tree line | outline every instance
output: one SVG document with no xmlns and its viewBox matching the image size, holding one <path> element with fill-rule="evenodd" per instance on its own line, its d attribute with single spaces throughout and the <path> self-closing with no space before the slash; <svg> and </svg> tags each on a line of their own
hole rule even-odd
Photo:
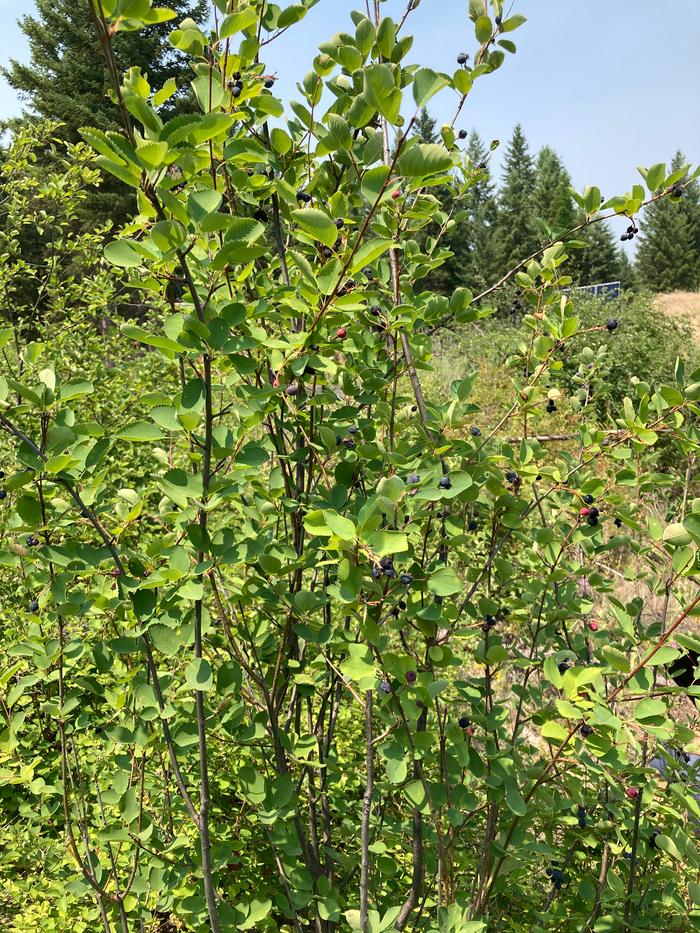
<svg viewBox="0 0 700 933">
<path fill-rule="evenodd" d="M 465 145 L 472 166 L 481 169 L 481 180 L 469 190 L 462 208 L 466 216 L 445 239 L 454 256 L 438 271 L 439 281 L 432 284 L 447 293 L 466 283 L 475 283 L 479 287 L 494 281 L 520 257 L 531 255 L 546 242 L 575 229 L 583 221 L 584 213 L 573 198 L 571 177 L 560 156 L 549 146 L 544 146 L 534 156 L 520 124 L 516 125 L 505 152 L 499 186 L 489 159 L 498 142 L 487 145 L 475 129 L 466 136 Z M 618 236 L 606 222 L 594 224 L 574 235 L 581 247 L 572 253 L 568 270 L 578 285 L 620 281 L 626 289 L 643 288 L 656 292 L 696 289 L 700 284 L 700 191 L 695 180 L 689 184 L 679 205 L 665 199 L 648 206 L 639 220 L 639 242 L 633 261 L 618 242 Z M 424 108 L 418 120 L 419 131 L 425 142 L 436 142 L 440 134 L 435 121 Z M 674 156 L 670 171 L 676 171 L 687 163 L 680 150 Z"/>
<path fill-rule="evenodd" d="M 499 185 L 490 157 L 498 143 L 486 144 L 475 129 L 464 140 L 472 166 L 479 166 L 482 178 L 468 190 L 463 203 L 452 205 L 459 213 L 459 221 L 444 239 L 454 256 L 430 277 L 430 286 L 446 294 L 465 284 L 477 288 L 495 280 L 519 258 L 532 254 L 544 243 L 577 227 L 584 215 L 572 196 L 572 181 L 566 166 L 553 148 L 545 146 L 534 156 L 519 123 L 506 147 Z M 120 113 L 109 91 L 109 81 L 88 9 L 70 0 L 36 0 L 36 12 L 21 18 L 19 24 L 29 43 L 29 64 L 13 60 L 0 71 L 28 108 L 20 117 L 6 125 L 11 130 L 23 122 L 39 118 L 61 122 L 61 133 L 68 142 L 79 142 L 79 127 L 91 123 L 106 131 L 120 132 Z M 700 190 L 694 181 L 684 190 L 682 205 L 663 199 L 647 208 L 640 219 L 638 244 L 633 261 L 619 243 L 618 236 L 606 223 L 596 223 L 575 235 L 580 247 L 571 258 L 570 273 L 578 285 L 620 280 L 624 289 L 643 288 L 656 292 L 697 289 L 700 285 Z M 135 32 L 119 33 L 114 44 L 117 64 L 139 64 L 154 88 L 173 80 L 179 88 L 188 87 L 191 77 L 185 57 L 167 43 L 171 24 L 166 23 Z M 130 219 L 130 192 L 117 179 L 106 178 L 86 209 L 97 224 L 111 219 L 116 227 Z M 208 8 L 204 0 L 175 0 L 170 5 L 181 19 L 204 25 Z M 163 105 L 165 119 L 193 109 L 192 96 L 181 90 Z M 434 142 L 441 136 L 435 121 L 425 108 L 417 121 L 419 133 L 426 142 Z M 685 156 L 677 151 L 670 170 L 675 170 L 685 164 Z"/>
</svg>

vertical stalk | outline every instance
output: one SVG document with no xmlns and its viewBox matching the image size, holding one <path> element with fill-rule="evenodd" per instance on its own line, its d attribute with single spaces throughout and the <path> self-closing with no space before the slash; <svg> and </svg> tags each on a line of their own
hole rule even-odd
<svg viewBox="0 0 700 933">
<path fill-rule="evenodd" d="M 370 857 L 369 849 L 370 839 L 370 820 L 374 786 L 374 759 L 372 721 L 372 690 L 365 693 L 365 730 L 366 752 L 366 783 L 363 806 L 361 829 L 361 865 L 360 888 L 360 920 L 362 933 L 366 933 L 369 928 L 368 901 Z"/>
<path fill-rule="evenodd" d="M 199 759 L 200 794 L 199 799 L 199 824 L 201 863 L 205 898 L 211 929 L 215 933 L 220 933 L 221 929 L 211 862 L 211 842 L 209 826 L 210 797 L 205 702 L 203 690 L 196 690 L 195 697 Z M 200 564 L 206 559 L 205 552 L 208 520 L 207 505 L 208 491 L 211 478 L 211 460 L 213 420 L 211 359 L 209 353 L 204 353 L 203 371 L 205 398 L 205 434 L 202 467 L 202 504 L 199 510 L 198 522 L 202 539 L 197 558 Z M 201 660 L 203 655 L 202 630 L 203 598 L 199 597 L 195 604 L 194 639 L 194 653 L 196 659 Z"/>
</svg>

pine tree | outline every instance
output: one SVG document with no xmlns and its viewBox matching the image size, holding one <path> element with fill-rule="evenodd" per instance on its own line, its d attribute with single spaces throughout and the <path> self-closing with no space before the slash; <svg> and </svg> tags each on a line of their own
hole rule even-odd
<svg viewBox="0 0 700 933">
<path fill-rule="evenodd" d="M 499 198 L 498 235 L 501 269 L 505 271 L 534 252 L 539 244 L 533 199 L 533 192 L 536 176 L 532 157 L 520 123 L 515 128 L 506 152 L 502 186 Z"/>
<path fill-rule="evenodd" d="M 685 190 L 682 198 L 678 203 L 664 197 L 646 208 L 639 224 L 641 230 L 637 256 L 637 269 L 642 285 L 656 292 L 696 289 L 700 284 L 700 195 L 697 184 L 694 180 Z M 672 162 L 671 171 L 677 171 L 687 163 L 681 152 L 677 152 Z"/>
<path fill-rule="evenodd" d="M 534 209 L 536 217 L 545 223 L 552 233 L 560 234 L 572 229 L 576 224 L 576 210 L 570 193 L 571 181 L 569 174 L 556 152 L 548 146 L 544 146 L 539 152 L 536 165 L 536 178 L 533 196 Z"/>
<path fill-rule="evenodd" d="M 427 108 L 423 107 L 420 112 L 416 120 L 415 127 L 418 135 L 423 143 L 434 143 L 438 141 L 437 125 L 435 120 L 431 117 Z"/>
<path fill-rule="evenodd" d="M 576 238 L 588 243 L 587 248 L 573 251 L 570 272 L 579 285 L 590 285 L 622 280 L 621 251 L 616 244 L 613 233 L 605 221 L 601 221 L 592 224 L 577 234 Z M 579 222 L 584 221 L 584 216 L 580 214 Z"/>
<path fill-rule="evenodd" d="M 498 276 L 500 269 L 500 260 L 497 238 L 498 209 L 493 181 L 488 166 L 487 156 L 489 151 L 477 132 L 473 130 L 470 135 L 467 150 L 471 164 L 475 169 L 481 166 L 479 179 L 469 190 L 465 206 L 468 216 L 467 222 L 469 249 L 468 273 L 472 288 L 482 288 L 492 283 Z"/>
<path fill-rule="evenodd" d="M 120 130 L 121 122 L 117 108 L 108 97 L 109 80 L 94 24 L 86 0 L 36 0 L 36 13 L 19 18 L 19 25 L 29 42 L 30 60 L 28 64 L 11 59 L 8 67 L 0 69 L 1 73 L 27 106 L 21 120 L 47 119 L 61 122 L 60 136 L 68 142 L 79 142 L 79 127 L 90 125 L 105 129 Z M 152 87 L 159 88 L 173 77 L 182 91 L 164 106 L 162 113 L 165 120 L 191 105 L 187 89 L 192 76 L 184 58 L 169 45 L 168 36 L 174 26 L 174 20 L 136 32 L 120 32 L 114 37 L 113 46 L 120 71 L 131 65 L 140 66 Z M 117 182 L 104 184 L 91 207 L 102 220 L 106 215 L 118 222 L 126 218 L 133 202 L 133 193 Z M 206 0 L 171 0 L 169 7 L 175 11 L 180 19 L 188 16 L 201 22 L 206 14 Z"/>
</svg>

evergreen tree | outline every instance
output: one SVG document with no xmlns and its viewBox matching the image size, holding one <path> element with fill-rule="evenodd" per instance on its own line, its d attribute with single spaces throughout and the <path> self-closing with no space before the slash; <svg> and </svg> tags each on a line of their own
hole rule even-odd
<svg viewBox="0 0 700 933">
<path fill-rule="evenodd" d="M 629 258 L 627 254 L 624 250 L 619 250 L 619 276 L 621 284 L 621 289 L 629 291 L 637 291 L 639 284 L 636 268 L 634 264 Z"/>
<path fill-rule="evenodd" d="M 576 210 L 570 193 L 571 179 L 559 156 L 548 146 L 544 146 L 539 152 L 536 165 L 536 178 L 533 195 L 534 210 L 537 218 L 545 223 L 550 230 L 557 234 L 570 230 L 576 225 Z"/>
<path fill-rule="evenodd" d="M 29 43 L 30 60 L 28 64 L 11 59 L 9 66 L 0 69 L 1 73 L 27 106 L 21 120 L 49 119 L 63 124 L 57 133 L 68 142 L 79 142 L 79 127 L 90 125 L 104 129 L 120 130 L 121 124 L 118 109 L 108 96 L 109 78 L 91 14 L 85 0 L 36 0 L 36 14 L 20 17 L 19 24 Z M 181 92 L 164 105 L 162 113 L 164 120 L 191 106 L 188 85 L 192 75 L 184 57 L 169 45 L 168 36 L 177 21 L 171 21 L 136 32 L 118 32 L 112 41 L 119 71 L 133 65 L 140 66 L 153 88 L 160 88 L 170 78 L 175 79 Z M 133 193 L 118 182 L 104 184 L 90 207 L 103 219 L 106 215 L 118 222 L 124 220 L 133 202 Z M 206 0 L 171 0 L 169 7 L 175 11 L 179 19 L 189 16 L 201 23 L 206 15 Z"/>
<path fill-rule="evenodd" d="M 642 284 L 653 291 L 693 290 L 700 285 L 700 195 L 697 184 L 694 180 L 685 190 L 680 201 L 672 201 L 667 197 L 655 202 L 647 207 L 640 222 L 641 233 L 637 254 L 637 269 Z M 677 152 L 672 163 L 672 172 L 681 169 L 687 162 L 681 152 Z"/>
<path fill-rule="evenodd" d="M 605 220 L 592 224 L 576 235 L 576 239 L 587 241 L 587 248 L 573 251 L 570 271 L 574 279 L 581 285 L 589 285 L 621 280 L 622 269 L 621 262 L 621 251 L 616 244 L 613 233 Z M 580 215 L 578 222 L 583 222 L 584 216 Z"/>
<path fill-rule="evenodd" d="M 505 271 L 534 252 L 539 244 L 533 199 L 533 193 L 536 177 L 534 164 L 521 125 L 517 124 L 506 152 L 502 186 L 499 199 L 499 213 L 497 226 L 501 269 Z"/>
<path fill-rule="evenodd" d="M 471 165 L 476 168 L 481 166 L 479 179 L 470 189 L 466 202 L 469 251 L 467 270 L 472 288 L 482 288 L 492 283 L 498 276 L 500 269 L 500 259 L 497 241 L 497 232 L 498 210 L 494 185 L 487 162 L 488 149 L 475 130 L 470 135 L 467 149 Z"/>
<path fill-rule="evenodd" d="M 423 143 L 436 143 L 438 139 L 437 125 L 435 120 L 431 117 L 427 108 L 423 107 L 419 113 L 415 125 L 416 130 Z"/>
</svg>

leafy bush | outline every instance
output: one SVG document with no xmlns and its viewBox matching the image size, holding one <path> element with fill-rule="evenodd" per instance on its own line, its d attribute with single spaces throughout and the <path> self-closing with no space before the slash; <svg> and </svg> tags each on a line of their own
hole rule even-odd
<svg viewBox="0 0 700 933">
<path fill-rule="evenodd" d="M 522 291 L 523 329 L 509 354 L 510 394 L 494 421 L 475 403 L 477 373 L 456 371 L 449 391 L 426 396 L 422 377 L 431 371 L 432 336 L 452 324 L 482 326 L 490 289 L 439 296 L 423 288 L 425 273 L 446 259 L 439 238 L 420 238 L 428 224 L 451 225 L 435 191 L 466 191 L 474 179 L 450 125 L 439 144 L 421 145 L 413 132 L 416 113 L 440 90 L 455 93 L 458 115 L 474 83 L 501 65 L 521 16 L 472 2 L 476 63 L 444 76 L 405 62 L 412 46 L 404 25 L 358 11 L 323 48 L 282 125 L 284 109 L 260 54 L 313 5 L 216 2 L 221 14 L 213 37 L 186 21 L 172 32 L 172 43 L 191 57 L 200 113 L 163 123 L 157 109 L 174 88 L 152 89 L 136 67 L 113 89 L 127 117 L 124 136 L 85 129 L 102 167 L 136 189 L 139 215 L 104 256 L 153 302 L 152 318 L 123 326 L 121 396 L 108 378 L 90 383 L 15 326 L 4 330 L 7 373 L 0 382 L 0 428 L 11 443 L 3 501 L 2 591 L 6 613 L 0 777 L 14 901 L 41 892 L 25 909 L 26 924 L 106 930 L 423 931 L 655 930 L 698 924 L 700 898 L 694 789 L 646 767 L 658 744 L 679 749 L 692 742 L 694 715 L 665 682 L 663 667 L 700 643 L 682 628 L 700 601 L 694 594 L 700 521 L 684 459 L 695 454 L 700 373 L 683 374 L 620 404 L 613 433 L 597 419 L 595 391 L 567 421 L 578 442 L 562 449 L 539 442 L 532 432 L 572 363 L 568 348 L 588 339 L 566 271 L 564 242 L 506 272 Z M 662 523 L 645 505 L 667 481 L 647 467 L 661 438 L 678 447 L 685 489 Z M 111 35 L 168 18 L 168 12 L 121 1 L 93 6 L 112 74 Z M 672 195 L 679 180 L 653 165 L 640 188 L 609 200 L 604 210 L 634 216 L 646 200 Z M 601 216 L 600 191 L 590 187 L 578 200 L 590 221 Z M 40 880 L 29 877 L 27 852 L 37 853 Z M 125 461 L 133 467 L 133 486 L 121 487 Z M 613 323 L 596 331 L 616 346 Z"/>
</svg>

